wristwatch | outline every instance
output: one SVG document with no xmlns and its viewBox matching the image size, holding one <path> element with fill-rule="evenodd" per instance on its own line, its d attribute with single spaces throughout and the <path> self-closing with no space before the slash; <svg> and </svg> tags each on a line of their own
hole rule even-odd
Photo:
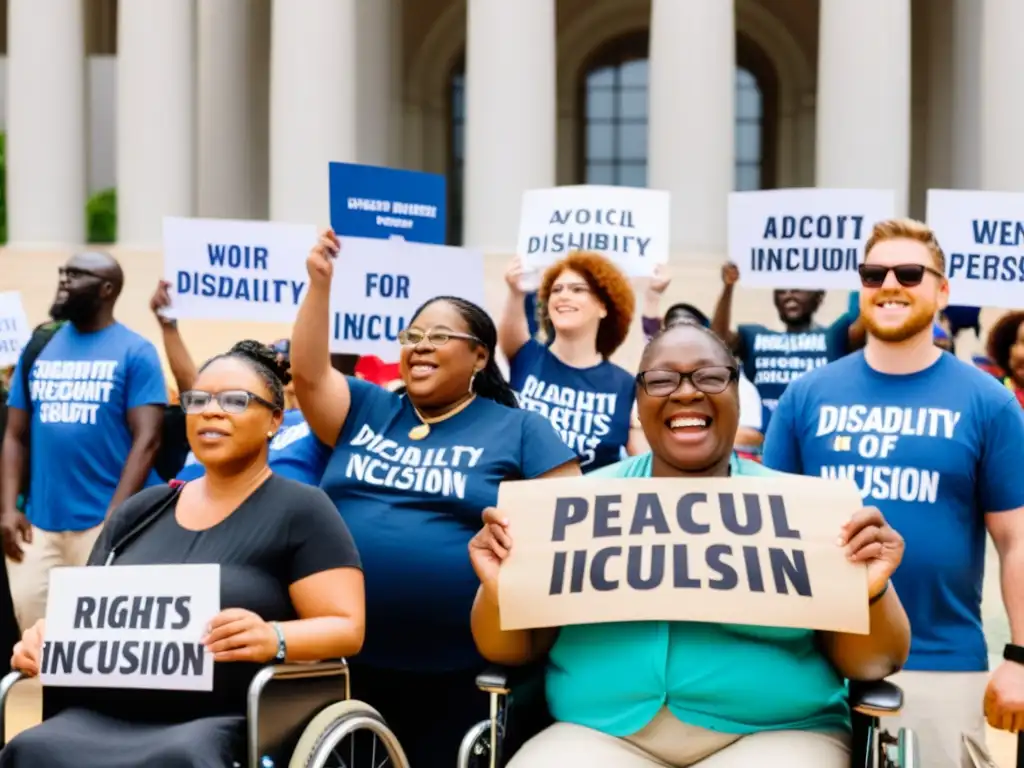
<svg viewBox="0 0 1024 768">
<path fill-rule="evenodd" d="M 1007 643 L 1004 648 L 1003 659 L 1024 665 L 1024 646 L 1016 645 L 1017 644 Z"/>
</svg>

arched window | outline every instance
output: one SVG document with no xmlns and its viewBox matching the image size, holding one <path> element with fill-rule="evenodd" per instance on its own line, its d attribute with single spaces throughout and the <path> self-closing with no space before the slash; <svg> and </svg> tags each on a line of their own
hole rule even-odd
<svg viewBox="0 0 1024 768">
<path fill-rule="evenodd" d="M 581 85 L 581 123 L 579 175 L 581 183 L 644 187 L 647 183 L 648 67 L 647 48 L 648 36 L 646 32 L 626 36 L 600 49 L 585 69 Z M 737 64 L 735 84 L 735 164 L 734 189 L 743 191 L 769 188 L 774 185 L 774 73 L 764 54 L 741 36 L 737 42 Z"/>
</svg>

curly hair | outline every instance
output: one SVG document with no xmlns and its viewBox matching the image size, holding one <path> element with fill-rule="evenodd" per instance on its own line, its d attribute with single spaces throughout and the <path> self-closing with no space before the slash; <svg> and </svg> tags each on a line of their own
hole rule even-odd
<svg viewBox="0 0 1024 768">
<path fill-rule="evenodd" d="M 537 313 L 539 325 L 545 329 L 549 339 L 553 339 L 555 333 L 547 308 L 551 290 L 556 279 L 567 269 L 579 274 L 584 278 L 593 294 L 606 307 L 607 315 L 599 324 L 596 341 L 596 350 L 605 358 L 609 358 L 621 345 L 627 337 L 635 309 L 635 297 L 630 281 L 610 260 L 599 254 L 590 252 L 573 252 L 565 258 L 551 265 L 545 272 L 538 292 Z"/>
<path fill-rule="evenodd" d="M 1020 326 L 1024 321 L 1024 311 L 1007 312 L 998 319 L 989 332 L 986 347 L 988 358 L 997 365 L 1008 376 L 1010 368 L 1009 361 L 1011 348 L 1016 342 Z"/>
</svg>

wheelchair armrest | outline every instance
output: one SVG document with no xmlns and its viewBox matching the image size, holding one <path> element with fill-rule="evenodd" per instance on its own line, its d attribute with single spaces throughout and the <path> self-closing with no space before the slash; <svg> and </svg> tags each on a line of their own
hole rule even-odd
<svg viewBox="0 0 1024 768">
<path fill-rule="evenodd" d="M 344 659 L 329 661 L 267 665 L 257 672 L 250 683 L 247 699 L 247 757 L 249 766 L 258 766 L 262 755 L 268 755 L 278 763 L 287 764 L 291 751 L 309 721 L 326 706 L 350 698 L 350 686 L 348 665 Z"/>
<path fill-rule="evenodd" d="M 501 695 L 507 695 L 514 690 L 535 686 L 543 683 L 546 660 L 539 662 L 533 662 L 524 666 L 510 667 L 495 666 L 487 668 L 476 677 L 477 687 L 483 692 Z"/>
<path fill-rule="evenodd" d="M 4 746 L 6 742 L 6 709 L 8 697 L 11 690 L 16 683 L 25 678 L 22 672 L 16 670 L 8 673 L 0 680 L 0 747 Z"/>
<path fill-rule="evenodd" d="M 903 707 L 903 692 L 899 687 L 885 680 L 877 681 L 849 681 L 849 703 L 853 710 L 869 717 L 877 717 L 898 714 Z"/>
</svg>

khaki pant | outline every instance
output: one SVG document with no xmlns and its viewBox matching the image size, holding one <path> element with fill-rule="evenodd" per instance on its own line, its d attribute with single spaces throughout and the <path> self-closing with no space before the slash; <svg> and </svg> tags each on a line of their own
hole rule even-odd
<svg viewBox="0 0 1024 768">
<path fill-rule="evenodd" d="M 508 768 L 661 768 L 681 768 L 692 766 L 701 768 L 849 768 L 850 752 L 847 735 L 801 731 L 780 731 L 762 732 L 739 737 L 684 724 L 664 708 L 644 729 L 626 738 L 617 738 L 589 728 L 569 723 L 558 723 L 546 729 L 528 742 L 513 758 Z"/>
<path fill-rule="evenodd" d="M 882 718 L 882 727 L 894 735 L 902 727 L 911 729 L 917 734 L 920 756 L 920 768 L 961 768 L 962 734 L 969 734 L 980 744 L 985 744 L 986 736 L 983 705 L 984 694 L 989 678 L 988 672 L 905 672 L 887 678 L 902 689 L 904 694 L 904 707 L 899 716 Z"/>
<path fill-rule="evenodd" d="M 49 573 L 52 568 L 62 566 L 82 566 L 86 564 L 95 542 L 102 528 L 102 524 L 93 528 L 82 531 L 51 532 L 32 526 L 32 542 L 28 544 L 22 543 L 23 555 L 21 562 L 15 562 L 8 558 L 6 562 L 12 598 L 19 627 L 23 631 L 45 617 L 48 592 Z"/>
</svg>

